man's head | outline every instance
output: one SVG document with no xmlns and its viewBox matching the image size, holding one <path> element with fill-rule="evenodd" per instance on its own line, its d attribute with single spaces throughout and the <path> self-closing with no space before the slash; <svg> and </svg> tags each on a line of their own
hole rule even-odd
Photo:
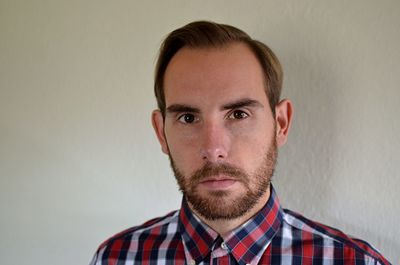
<svg viewBox="0 0 400 265">
<path fill-rule="evenodd" d="M 277 58 L 265 45 L 253 40 L 243 32 L 230 26 L 206 22 L 195 22 L 173 32 L 167 37 L 162 46 L 157 68 L 155 86 L 159 109 L 153 112 L 152 122 L 164 153 L 168 154 L 179 185 L 191 208 L 206 219 L 231 219 L 240 217 L 264 204 L 269 196 L 269 185 L 275 165 L 277 154 L 277 147 L 285 143 L 290 125 L 291 117 L 291 103 L 287 100 L 279 101 L 282 77 L 282 72 Z"/>
</svg>

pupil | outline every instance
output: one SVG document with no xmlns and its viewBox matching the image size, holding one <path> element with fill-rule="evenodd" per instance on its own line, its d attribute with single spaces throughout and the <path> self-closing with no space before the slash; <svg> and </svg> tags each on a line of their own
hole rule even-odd
<svg viewBox="0 0 400 265">
<path fill-rule="evenodd" d="M 185 122 L 189 123 L 193 122 L 194 118 L 193 119 L 193 115 L 185 115 L 185 116 L 184 118 Z"/>
<path fill-rule="evenodd" d="M 238 111 L 239 112 L 235 112 L 234 114 L 235 118 L 240 119 L 243 117 L 243 113 Z"/>
</svg>

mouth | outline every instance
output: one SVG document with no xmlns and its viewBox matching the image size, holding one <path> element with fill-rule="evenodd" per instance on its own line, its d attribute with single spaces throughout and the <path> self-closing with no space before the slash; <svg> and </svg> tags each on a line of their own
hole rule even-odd
<svg viewBox="0 0 400 265">
<path fill-rule="evenodd" d="M 237 182 L 239 182 L 236 179 L 224 176 L 216 176 L 218 177 L 214 177 L 208 178 L 200 182 L 199 184 L 207 189 L 212 190 L 224 190 L 229 188 L 235 184 Z"/>
</svg>

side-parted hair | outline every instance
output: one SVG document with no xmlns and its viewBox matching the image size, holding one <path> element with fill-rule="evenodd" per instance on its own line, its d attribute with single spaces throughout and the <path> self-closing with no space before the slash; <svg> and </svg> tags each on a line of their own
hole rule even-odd
<svg viewBox="0 0 400 265">
<path fill-rule="evenodd" d="M 158 107 L 164 118 L 166 109 L 164 89 L 164 77 L 166 69 L 173 56 L 183 47 L 196 48 L 219 48 L 234 43 L 245 43 L 251 50 L 257 58 L 263 70 L 265 83 L 265 89 L 273 115 L 275 113 L 275 106 L 279 103 L 282 86 L 283 73 L 281 65 L 278 59 L 271 49 L 263 43 L 257 40 L 252 39 L 247 33 L 233 26 L 206 21 L 195 21 L 173 31 L 167 36 L 161 45 L 155 71 L 155 78 L 154 89 Z"/>
</svg>

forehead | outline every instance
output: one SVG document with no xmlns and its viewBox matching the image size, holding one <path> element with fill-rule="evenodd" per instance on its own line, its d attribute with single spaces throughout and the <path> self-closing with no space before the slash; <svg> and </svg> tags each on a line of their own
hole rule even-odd
<svg viewBox="0 0 400 265">
<path fill-rule="evenodd" d="M 171 60 L 166 70 L 164 77 L 164 89 L 166 105 L 177 103 L 187 103 L 188 100 L 194 103 L 200 101 L 235 100 L 240 97 L 254 97 L 261 101 L 267 101 L 264 78 L 261 65 L 254 54 L 246 44 L 240 43 L 235 43 L 217 48 L 191 48 L 185 47 L 178 51 Z"/>
</svg>

